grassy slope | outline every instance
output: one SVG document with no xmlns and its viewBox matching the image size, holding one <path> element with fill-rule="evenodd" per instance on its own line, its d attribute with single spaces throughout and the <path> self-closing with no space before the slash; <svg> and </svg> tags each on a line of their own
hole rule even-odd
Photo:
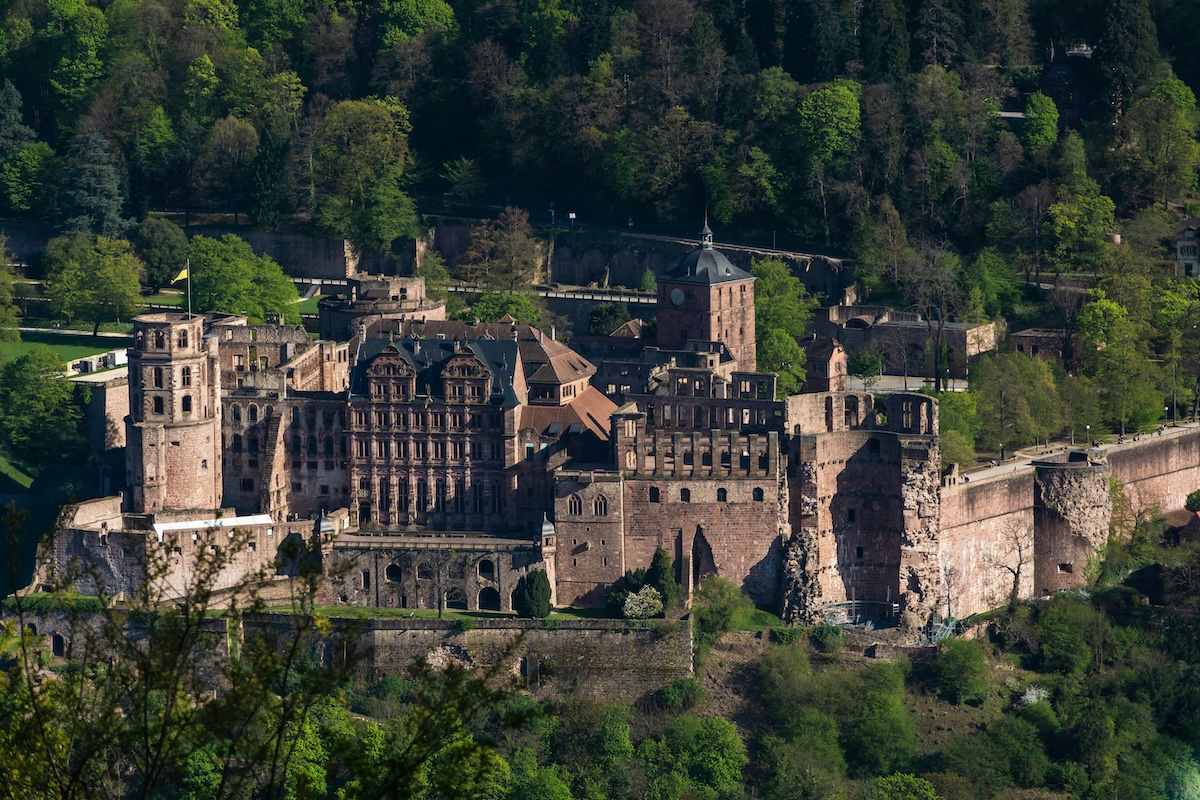
<svg viewBox="0 0 1200 800">
<path fill-rule="evenodd" d="M 24 332 L 19 343 L 0 343 L 0 362 L 20 357 L 28 352 L 36 345 L 44 345 L 55 351 L 65 362 L 125 347 L 127 342 L 120 339 L 32 332 Z"/>
</svg>

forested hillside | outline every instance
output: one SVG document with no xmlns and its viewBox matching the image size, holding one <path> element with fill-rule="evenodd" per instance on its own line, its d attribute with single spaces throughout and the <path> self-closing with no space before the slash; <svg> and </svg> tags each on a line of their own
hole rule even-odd
<svg viewBox="0 0 1200 800">
<path fill-rule="evenodd" d="M 76 225 L 112 175 L 124 218 L 163 206 L 243 211 L 259 226 L 304 219 L 377 248 L 414 232 L 416 222 L 406 190 L 444 191 L 468 199 L 484 195 L 546 202 L 622 222 L 630 215 L 643 227 L 696 222 L 704 207 L 732 233 L 778 230 L 797 242 L 887 256 L 899 240 L 950 245 L 969 255 L 990 242 L 1058 267 L 1081 255 L 1111 223 L 1110 197 L 1119 215 L 1182 198 L 1193 184 L 1192 116 L 1200 65 L 1186 3 L 1138 0 L 930 2 L 798 0 L 380 0 L 376 2 L 177 0 L 8 0 L 0 29 L 0 130 L 0 193 L 5 212 Z M 1057 111 L 1035 92 L 1048 54 L 1082 43 L 1095 48 L 1080 62 L 1079 93 L 1087 98 L 1083 139 L 1055 144 Z M 1057 203 L 1054 221 L 1071 220 L 1072 237 L 1055 230 L 1011 241 L 1023 226 L 1002 224 L 1006 212 L 1023 221 Z M 996 114 L 1003 108 L 1030 112 L 1024 127 L 1012 127 Z M 118 216 L 88 217 L 98 232 L 113 234 Z"/>
</svg>

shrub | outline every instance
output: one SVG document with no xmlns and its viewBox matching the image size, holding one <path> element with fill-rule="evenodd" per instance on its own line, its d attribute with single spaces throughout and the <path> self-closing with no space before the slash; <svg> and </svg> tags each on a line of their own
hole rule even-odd
<svg viewBox="0 0 1200 800">
<path fill-rule="evenodd" d="M 736 613 L 749 610 L 754 606 L 734 583 L 718 576 L 710 576 L 703 581 L 696 594 L 692 615 L 697 632 L 697 638 L 702 645 L 711 642 L 723 632 L 729 630 Z"/>
<path fill-rule="evenodd" d="M 661 596 L 664 608 L 669 608 L 678 605 L 683 595 L 683 588 L 675 579 L 675 570 L 671 562 L 670 557 L 666 550 L 660 547 L 656 549 L 650 568 L 645 573 L 645 585 L 654 587 Z"/>
<path fill-rule="evenodd" d="M 1185 503 L 1185 508 L 1190 511 L 1195 512 L 1200 511 L 1200 489 L 1192 492 L 1187 496 Z"/>
<path fill-rule="evenodd" d="M 985 697 L 989 687 L 987 661 L 980 643 L 959 639 L 947 639 L 940 644 L 934 665 L 938 689 L 942 696 L 948 701 L 957 705 L 974 700 L 981 700 Z"/>
<path fill-rule="evenodd" d="M 642 569 L 628 571 L 611 586 L 605 597 L 606 608 L 611 616 L 618 617 L 624 616 L 624 609 L 625 601 L 628 596 L 641 590 L 646 583 L 646 571 Z"/>
<path fill-rule="evenodd" d="M 831 655 L 837 655 L 845 644 L 846 638 L 844 631 L 839 626 L 828 624 L 823 624 L 816 627 L 810 632 L 809 639 L 815 648 L 824 653 Z"/>
<path fill-rule="evenodd" d="M 678 678 L 660 690 L 659 697 L 661 704 L 668 708 L 680 710 L 687 710 L 704 702 L 706 695 L 705 690 L 694 677 Z"/>
<path fill-rule="evenodd" d="M 800 642 L 808 633 L 806 629 L 799 627 L 771 628 L 771 635 L 773 640 L 779 644 L 790 645 Z"/>
<path fill-rule="evenodd" d="M 905 773 L 897 773 L 884 777 L 878 778 L 875 783 L 869 796 L 870 800 L 941 800 L 934 785 L 927 780 Z"/>
<path fill-rule="evenodd" d="M 662 613 L 663 609 L 663 603 L 660 594 L 654 587 L 647 585 L 638 591 L 627 595 L 623 609 L 623 615 L 629 619 L 646 619 Z"/>
<path fill-rule="evenodd" d="M 551 587 L 545 571 L 541 570 L 533 570 L 519 579 L 513 594 L 513 600 L 514 608 L 519 616 L 530 618 L 547 618 L 551 611 Z"/>
</svg>

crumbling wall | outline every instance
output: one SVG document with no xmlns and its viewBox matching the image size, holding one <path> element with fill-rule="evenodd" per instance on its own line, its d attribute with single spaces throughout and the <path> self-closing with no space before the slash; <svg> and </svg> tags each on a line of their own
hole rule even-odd
<svg viewBox="0 0 1200 800">
<path fill-rule="evenodd" d="M 936 437 L 923 436 L 918 438 L 905 438 L 900 441 L 901 453 L 900 462 L 904 525 L 901 546 L 899 585 L 903 602 L 901 623 L 907 628 L 922 627 L 939 609 L 945 594 L 945 584 L 939 557 L 940 485 L 940 447 Z"/>
<path fill-rule="evenodd" d="M 1086 584 L 1085 569 L 1088 560 L 1107 540 L 1112 511 L 1108 465 L 1095 456 L 1085 461 L 1035 462 L 1036 476 L 1034 504 L 1035 539 L 1035 592 L 1048 593 Z"/>
</svg>

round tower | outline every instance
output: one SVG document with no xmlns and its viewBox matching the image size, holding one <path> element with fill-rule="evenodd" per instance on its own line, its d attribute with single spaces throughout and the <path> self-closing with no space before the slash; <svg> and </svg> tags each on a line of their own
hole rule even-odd
<svg viewBox="0 0 1200 800">
<path fill-rule="evenodd" d="M 212 510 L 221 507 L 221 415 L 219 397 L 218 340 L 204 337 L 204 317 L 180 313 L 145 314 L 134 319 L 134 345 L 129 351 L 130 414 L 127 418 L 127 468 L 131 510 L 137 514 L 169 510 Z"/>
</svg>

